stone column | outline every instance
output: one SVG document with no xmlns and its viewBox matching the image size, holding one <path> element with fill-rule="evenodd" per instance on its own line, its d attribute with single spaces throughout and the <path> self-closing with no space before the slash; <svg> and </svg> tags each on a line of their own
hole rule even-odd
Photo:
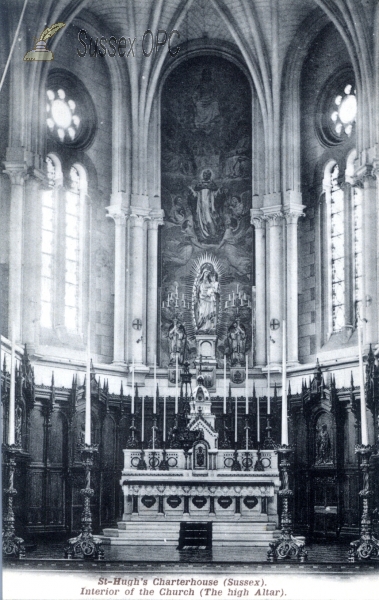
<svg viewBox="0 0 379 600">
<path fill-rule="evenodd" d="M 9 246 L 9 291 L 8 332 L 13 323 L 15 332 L 15 339 L 22 342 L 22 300 L 23 288 L 22 284 L 23 248 L 23 215 L 24 193 L 24 181 L 27 174 L 24 163 L 6 161 L 5 164 L 5 172 L 9 175 L 11 182 L 10 223 Z"/>
<path fill-rule="evenodd" d="M 255 317 L 256 327 L 255 354 L 256 365 L 261 366 L 266 364 L 267 319 L 266 314 L 266 226 L 263 214 L 260 209 L 251 209 L 251 222 L 255 228 L 255 274 L 256 296 L 256 313 Z"/>
<path fill-rule="evenodd" d="M 112 218 L 115 224 L 115 264 L 114 305 L 114 340 L 113 363 L 121 366 L 125 364 L 125 321 L 126 299 L 126 225 L 126 215 L 123 207 L 111 205 L 107 209 L 108 212 L 107 217 Z"/>
<path fill-rule="evenodd" d="M 140 366 L 145 366 L 144 343 L 144 337 L 146 334 L 145 307 L 146 265 L 146 245 L 145 222 L 148 218 L 148 213 L 144 208 L 132 207 L 130 216 L 131 226 L 131 234 L 130 289 L 131 323 L 127 325 L 130 329 L 130 363 L 134 361 L 136 369 Z"/>
<path fill-rule="evenodd" d="M 287 237 L 286 241 L 287 247 L 286 265 L 287 269 L 287 341 L 287 363 L 297 364 L 298 360 L 298 248 L 297 225 L 299 217 L 303 215 L 303 206 L 293 206 L 285 207 L 284 212 L 287 225 Z"/>
<path fill-rule="evenodd" d="M 363 168 L 359 169 L 356 175 L 357 180 L 363 188 L 362 207 L 363 271 L 362 316 L 365 320 L 363 331 L 364 345 L 367 349 L 368 344 L 374 344 L 378 342 L 378 304 L 377 281 L 377 226 L 376 187 L 377 183 L 374 171 L 371 165 L 365 165 Z"/>
<path fill-rule="evenodd" d="M 269 306 L 270 336 L 273 343 L 270 345 L 270 361 L 273 366 L 281 367 L 282 362 L 282 327 L 283 313 L 284 295 L 283 291 L 284 287 L 283 232 L 283 214 L 280 206 L 273 206 L 262 209 L 269 224 Z"/>
<path fill-rule="evenodd" d="M 151 213 L 148 223 L 147 256 L 147 364 L 154 365 L 154 358 L 157 354 L 157 335 L 158 313 L 158 227 L 163 224 L 163 211 L 155 211 Z"/>
</svg>

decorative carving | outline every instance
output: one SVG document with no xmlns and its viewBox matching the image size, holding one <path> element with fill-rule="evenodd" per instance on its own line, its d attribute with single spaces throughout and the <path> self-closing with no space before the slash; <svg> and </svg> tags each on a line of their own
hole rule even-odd
<svg viewBox="0 0 379 600">
<path fill-rule="evenodd" d="M 3 514 L 3 529 L 2 542 L 3 558 L 23 558 L 25 555 L 24 540 L 15 535 L 15 517 L 13 509 L 13 499 L 17 492 L 13 485 L 14 481 L 14 475 L 16 468 L 16 456 L 19 451 L 15 446 L 3 445 L 4 461 L 8 468 L 8 487 L 4 489 L 5 497 L 6 499 Z"/>
<path fill-rule="evenodd" d="M 222 496 L 218 498 L 217 501 L 221 508 L 226 509 L 231 505 L 233 501 L 231 497 L 229 496 Z"/>
<path fill-rule="evenodd" d="M 179 496 L 175 495 L 172 495 L 167 498 L 167 503 L 170 507 L 174 509 L 178 507 L 179 507 L 182 502 L 181 498 Z"/>
<path fill-rule="evenodd" d="M 257 497 L 253 496 L 246 496 L 243 500 L 243 502 L 248 509 L 250 510 L 254 508 L 258 503 L 258 501 Z"/>
<path fill-rule="evenodd" d="M 156 498 L 153 496 L 148 496 L 146 495 L 141 498 L 141 500 L 142 504 L 147 508 L 152 508 L 156 503 Z"/>
<path fill-rule="evenodd" d="M 207 498 L 204 496 L 195 496 L 192 498 L 192 502 L 196 508 L 200 509 L 205 506 L 207 502 Z"/>
</svg>

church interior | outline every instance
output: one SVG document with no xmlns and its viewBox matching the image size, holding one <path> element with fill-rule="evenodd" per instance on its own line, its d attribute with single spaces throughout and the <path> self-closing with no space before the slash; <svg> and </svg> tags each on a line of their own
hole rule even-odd
<svg viewBox="0 0 379 600">
<path fill-rule="evenodd" d="M 375 561 L 379 555 L 379 311 L 379 39 L 379 6 L 375 0 L 15 0 L 1 5 L 0 82 L 0 299 L 3 478 L 3 556 L 21 559 L 59 542 L 61 557 L 101 559 L 131 551 L 160 553 L 198 549 L 223 553 L 244 551 L 251 559 L 312 561 L 312 549 L 336 545 L 344 548 L 343 561 Z"/>
</svg>

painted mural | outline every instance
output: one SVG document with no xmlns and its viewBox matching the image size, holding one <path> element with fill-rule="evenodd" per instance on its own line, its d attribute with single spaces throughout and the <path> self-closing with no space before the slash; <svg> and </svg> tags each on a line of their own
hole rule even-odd
<svg viewBox="0 0 379 600">
<path fill-rule="evenodd" d="M 160 292 L 161 318 L 161 365 L 174 365 L 177 353 L 181 362 L 196 358 L 196 335 L 217 335 L 217 357 L 220 367 L 225 353 L 231 365 L 244 365 L 246 352 L 252 348 L 252 303 L 253 229 L 250 223 L 251 193 L 251 94 L 248 82 L 243 74 L 234 64 L 220 58 L 208 56 L 191 59 L 177 67 L 166 80 L 162 96 L 162 152 L 161 157 L 162 179 L 162 207 L 165 212 L 165 222 L 161 232 L 161 269 Z"/>
</svg>

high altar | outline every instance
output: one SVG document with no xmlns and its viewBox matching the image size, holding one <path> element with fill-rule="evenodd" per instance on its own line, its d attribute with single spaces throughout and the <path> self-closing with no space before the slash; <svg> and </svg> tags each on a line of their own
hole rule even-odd
<svg viewBox="0 0 379 600">
<path fill-rule="evenodd" d="M 228 436 L 226 423 L 230 417 L 235 418 L 234 408 L 230 407 L 230 414 L 223 417 L 222 440 L 215 427 L 216 416 L 212 410 L 212 401 L 201 374 L 197 380 L 197 385 L 190 395 L 181 397 L 170 434 L 166 438 L 166 398 L 163 409 L 163 443 L 159 438 L 156 418 L 152 428 L 154 439 L 148 444 L 151 448 L 145 448 L 143 443 L 137 441 L 137 427 L 132 424 L 128 448 L 124 450 L 124 467 L 120 479 L 124 500 L 124 510 L 122 520 L 116 529 L 104 529 L 103 541 L 118 545 L 146 544 L 183 546 L 225 546 L 230 545 L 267 546 L 274 538 L 278 522 L 277 507 L 277 496 L 280 485 L 277 456 L 273 450 L 251 449 L 247 434 L 246 449 L 233 449 Z M 191 378 L 188 368 L 181 378 Z"/>
</svg>

